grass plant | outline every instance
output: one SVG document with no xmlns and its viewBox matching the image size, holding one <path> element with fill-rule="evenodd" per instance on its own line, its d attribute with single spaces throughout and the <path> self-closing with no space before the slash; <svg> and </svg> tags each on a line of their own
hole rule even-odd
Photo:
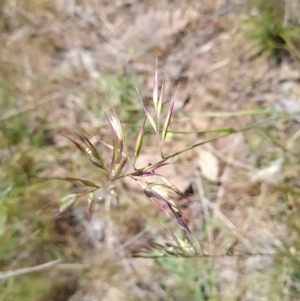
<svg viewBox="0 0 300 301">
<path fill-rule="evenodd" d="M 296 20 L 290 16 L 292 12 L 288 8 L 292 1 L 285 1 L 277 0 L 272 3 L 264 1 L 249 1 L 248 5 L 251 12 L 251 8 L 256 11 L 255 15 L 249 16 L 244 25 L 246 36 L 253 40 L 256 45 L 258 50 L 258 54 L 263 54 L 270 58 L 273 58 L 279 63 L 286 57 L 290 56 L 294 59 L 299 60 L 299 53 L 298 48 L 300 37 L 300 31 Z"/>
</svg>

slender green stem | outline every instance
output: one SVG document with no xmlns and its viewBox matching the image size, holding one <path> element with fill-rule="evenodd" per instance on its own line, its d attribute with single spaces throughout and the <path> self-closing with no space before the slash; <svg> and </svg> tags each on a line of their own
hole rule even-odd
<svg viewBox="0 0 300 301">
<path fill-rule="evenodd" d="M 236 131 L 233 128 L 229 127 L 225 127 L 221 128 L 210 129 L 202 130 L 198 130 L 184 131 L 172 130 L 168 130 L 169 133 L 178 134 L 197 134 L 214 133 L 218 133 L 222 132 L 229 133 L 233 133 Z"/>
<path fill-rule="evenodd" d="M 164 157 L 163 159 L 155 163 L 156 164 L 160 164 L 165 162 L 169 159 L 177 156 L 185 152 L 190 150 L 207 143 L 212 142 L 230 135 L 235 133 L 244 132 L 254 128 L 256 128 L 262 124 L 262 122 L 258 122 L 260 123 L 253 124 L 245 127 L 238 130 L 231 128 L 226 133 L 210 139 L 203 141 L 200 142 L 181 150 Z M 119 179 L 123 179 L 122 178 L 134 176 L 138 171 L 142 171 L 148 166 L 146 166 L 121 176 L 117 178 Z"/>
<path fill-rule="evenodd" d="M 203 141 L 200 142 L 186 148 L 179 151 L 173 153 L 167 156 L 166 156 L 160 161 L 157 163 L 159 164 L 164 162 L 171 158 L 175 157 L 185 152 L 195 148 L 202 145 L 219 139 L 229 135 L 233 133 L 225 133 L 227 134 L 220 135 L 216 137 Z"/>
</svg>

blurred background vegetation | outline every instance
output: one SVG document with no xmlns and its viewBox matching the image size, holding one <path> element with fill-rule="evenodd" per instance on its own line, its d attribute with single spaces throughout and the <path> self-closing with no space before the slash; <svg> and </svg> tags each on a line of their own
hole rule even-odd
<svg viewBox="0 0 300 301">
<path fill-rule="evenodd" d="M 0 181 L 0 300 L 10 301 L 125 300 L 299 300 L 300 288 L 300 206 L 299 155 L 300 121 L 299 22 L 300 4 L 298 0 L 249 1 L 229 0 L 150 1 L 44 0 L 0 0 Z M 194 258 L 179 258 L 172 256 L 155 259 L 135 258 L 131 255 L 171 240 L 166 228 L 184 236 L 174 221 L 161 215 L 137 187 L 125 181 L 119 184 L 120 202 L 119 208 L 107 190 L 98 192 L 104 202 L 99 203 L 91 222 L 86 215 L 87 200 L 83 197 L 76 206 L 57 220 L 53 220 L 53 209 L 48 205 L 82 188 L 58 181 L 40 181 L 44 178 L 71 177 L 87 178 L 101 184 L 103 177 L 63 135 L 85 129 L 109 143 L 110 135 L 100 104 L 111 98 L 126 128 L 126 135 L 130 149 L 143 117 L 136 86 L 144 101 L 151 100 L 157 57 L 158 61 L 159 81 L 166 80 L 165 103 L 177 92 L 176 106 L 165 153 L 170 153 L 214 136 L 210 129 L 229 127 L 239 129 L 256 123 L 255 129 L 231 135 L 182 155 L 165 172 L 169 179 L 203 207 L 203 212 L 178 199 L 188 224 L 206 256 Z M 141 157 L 143 166 L 160 156 L 154 135 L 150 131 L 145 140 L 145 152 Z M 109 151 L 102 149 L 102 156 L 109 161 Z"/>
</svg>

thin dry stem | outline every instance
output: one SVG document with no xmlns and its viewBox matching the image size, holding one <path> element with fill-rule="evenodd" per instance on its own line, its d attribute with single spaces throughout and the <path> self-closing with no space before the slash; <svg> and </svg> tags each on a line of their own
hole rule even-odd
<svg viewBox="0 0 300 301">
<path fill-rule="evenodd" d="M 0 280 L 8 279 L 9 278 L 20 275 L 36 272 L 47 269 L 56 265 L 60 262 L 60 259 L 52 261 L 43 264 L 31 267 L 23 268 L 21 269 L 8 271 L 4 272 L 0 272 Z"/>
</svg>

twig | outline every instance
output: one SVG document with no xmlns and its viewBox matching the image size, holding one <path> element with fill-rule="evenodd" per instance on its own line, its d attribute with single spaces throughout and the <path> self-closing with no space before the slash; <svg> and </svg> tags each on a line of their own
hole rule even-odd
<svg viewBox="0 0 300 301">
<path fill-rule="evenodd" d="M 52 261 L 43 264 L 31 267 L 15 270 L 4 272 L 0 272 L 0 280 L 3 280 L 12 277 L 25 274 L 39 271 L 52 267 L 60 262 L 60 259 Z"/>
</svg>

